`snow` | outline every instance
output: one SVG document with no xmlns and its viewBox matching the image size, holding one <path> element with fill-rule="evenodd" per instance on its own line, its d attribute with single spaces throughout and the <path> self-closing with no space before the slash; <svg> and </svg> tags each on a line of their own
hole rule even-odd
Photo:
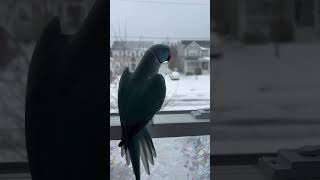
<svg viewBox="0 0 320 180">
<path fill-rule="evenodd" d="M 209 48 L 200 47 L 201 50 L 209 50 Z"/>
<path fill-rule="evenodd" d="M 320 83 L 319 79 L 320 75 L 319 66 L 320 48 L 319 44 L 309 43 L 280 44 L 280 57 L 279 59 L 274 56 L 274 47 L 272 44 L 255 46 L 245 46 L 238 43 L 229 43 L 224 45 L 224 57 L 214 61 L 214 86 L 215 92 L 212 97 L 214 100 L 215 106 L 214 119 L 215 123 L 214 130 L 214 147 L 216 153 L 241 153 L 274 152 L 281 148 L 294 148 L 308 144 L 319 144 L 320 136 L 319 130 L 320 126 L 320 113 L 319 109 L 320 99 Z"/>
<path fill-rule="evenodd" d="M 191 110 L 205 108 L 210 108 L 210 75 L 204 75 L 192 76 L 180 75 L 180 80 L 171 80 L 168 74 L 164 76 L 165 80 L 167 89 L 165 101 L 162 106 L 161 111 L 184 110 Z M 120 77 L 116 77 L 118 78 L 110 84 L 110 112 L 118 112 L 117 105 L 117 98 L 118 86 Z"/>
<path fill-rule="evenodd" d="M 221 114 L 217 112 L 216 119 L 222 120 L 238 118 L 320 118 L 320 113 L 318 107 L 320 100 L 320 80 L 319 82 L 320 73 L 319 69 L 320 65 L 319 57 L 320 53 L 320 47 L 316 44 L 286 44 L 280 45 L 280 57 L 278 60 L 274 55 L 274 49 L 272 45 L 258 46 L 229 47 L 224 49 L 224 58 L 215 61 L 215 89 L 216 97 L 215 101 L 217 108 L 222 107 L 235 107 L 236 110 Z"/>
<path fill-rule="evenodd" d="M 192 180 L 197 179 L 206 180 L 210 180 L 210 148 L 209 146 L 210 140 L 209 136 L 193 136 L 189 137 L 160 138 L 153 138 L 154 145 L 158 156 L 155 159 L 154 165 L 150 165 L 150 175 L 147 175 L 141 161 L 140 162 L 141 179 L 164 180 Z M 134 179 L 132 165 L 127 166 L 124 157 L 121 157 L 120 148 L 117 146 L 120 141 L 110 141 L 110 180 L 127 180 Z"/>
<path fill-rule="evenodd" d="M 210 61 L 210 57 L 203 57 L 198 59 L 201 61 L 208 61 L 209 62 Z"/>
</svg>

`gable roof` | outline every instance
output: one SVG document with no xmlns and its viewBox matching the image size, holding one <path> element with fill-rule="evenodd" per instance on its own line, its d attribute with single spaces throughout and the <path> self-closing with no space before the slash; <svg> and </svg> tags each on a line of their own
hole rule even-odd
<svg viewBox="0 0 320 180">
<path fill-rule="evenodd" d="M 154 42 L 152 41 L 114 41 L 111 48 L 113 50 L 119 50 L 124 48 L 125 46 L 128 49 L 134 50 L 135 49 L 147 49 L 153 45 L 154 45 Z"/>
<path fill-rule="evenodd" d="M 181 42 L 185 47 L 192 43 L 192 42 L 196 42 L 200 47 L 205 48 L 210 48 L 210 41 L 208 40 L 182 40 Z"/>
</svg>

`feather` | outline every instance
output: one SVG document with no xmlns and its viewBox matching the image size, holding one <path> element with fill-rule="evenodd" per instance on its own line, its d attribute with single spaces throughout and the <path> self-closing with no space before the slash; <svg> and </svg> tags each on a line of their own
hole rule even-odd
<svg viewBox="0 0 320 180">
<path fill-rule="evenodd" d="M 128 167 L 130 164 L 130 157 L 129 150 L 127 149 L 125 150 L 126 158 L 126 163 Z"/>
<path fill-rule="evenodd" d="M 142 162 L 146 171 L 148 175 L 150 175 L 150 171 L 148 162 L 146 148 L 142 142 L 140 141 L 143 141 L 141 136 L 139 136 L 140 152 Z"/>
<path fill-rule="evenodd" d="M 125 149 L 123 144 L 121 147 L 121 157 L 123 157 L 125 153 Z"/>
<path fill-rule="evenodd" d="M 156 153 L 153 142 L 152 141 L 151 137 L 148 131 L 146 130 L 148 129 L 145 129 L 145 133 L 142 134 L 144 135 L 147 145 L 148 143 L 148 146 L 151 151 L 153 157 L 156 157 Z"/>
<path fill-rule="evenodd" d="M 128 148 L 132 165 L 136 178 L 136 180 L 140 180 L 140 156 L 139 141 L 138 136 L 134 136 L 132 140 L 128 143 Z"/>
<path fill-rule="evenodd" d="M 142 145 L 146 148 L 146 152 L 147 158 L 152 165 L 154 165 L 154 160 L 152 155 L 151 148 L 146 142 L 146 140 L 144 136 L 142 136 L 141 141 Z"/>
</svg>

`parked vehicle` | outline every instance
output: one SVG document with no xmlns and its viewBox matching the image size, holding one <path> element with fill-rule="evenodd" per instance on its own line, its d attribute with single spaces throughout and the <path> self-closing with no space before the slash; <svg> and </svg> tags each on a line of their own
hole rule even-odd
<svg viewBox="0 0 320 180">
<path fill-rule="evenodd" d="M 172 80 L 179 80 L 180 78 L 180 74 L 176 71 L 172 71 L 174 72 L 171 72 L 169 76 L 171 79 Z"/>
</svg>

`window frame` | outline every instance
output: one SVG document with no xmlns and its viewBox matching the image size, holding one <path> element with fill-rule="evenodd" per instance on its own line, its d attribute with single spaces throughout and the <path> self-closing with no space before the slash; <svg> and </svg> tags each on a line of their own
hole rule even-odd
<svg viewBox="0 0 320 180">
<path fill-rule="evenodd" d="M 210 135 L 211 120 L 210 119 L 206 120 L 200 120 L 194 119 L 194 122 L 164 123 L 165 124 L 159 123 L 150 124 L 152 123 L 150 122 L 147 126 L 147 127 L 153 139 L 154 138 L 174 137 L 191 136 L 197 136 Z M 121 140 L 121 135 L 122 130 L 120 125 L 111 125 L 110 123 L 110 140 Z M 162 111 L 155 114 L 161 116 L 161 114 L 165 114 L 166 115 L 170 114 L 173 116 L 179 114 L 190 114 L 191 111 Z M 117 113 L 110 113 L 110 117 L 115 116 L 119 116 L 119 114 Z"/>
</svg>

